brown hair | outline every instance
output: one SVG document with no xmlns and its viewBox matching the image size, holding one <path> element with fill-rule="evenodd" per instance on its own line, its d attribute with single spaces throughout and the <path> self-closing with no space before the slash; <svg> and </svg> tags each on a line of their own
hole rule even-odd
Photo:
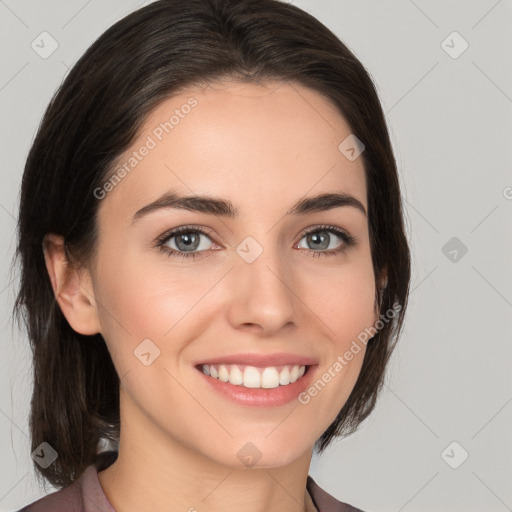
<svg viewBox="0 0 512 512">
<path fill-rule="evenodd" d="M 312 16 L 293 5 L 275 0 L 159 0 L 121 19 L 96 40 L 73 67 L 47 107 L 27 159 L 22 180 L 16 258 L 21 258 L 21 280 L 14 311 L 18 319 L 22 316 L 30 341 L 33 357 L 34 382 L 30 418 L 32 450 L 47 441 L 58 453 L 58 459 L 46 469 L 34 464 L 39 474 L 56 487 L 66 487 L 81 475 L 86 467 L 94 462 L 102 440 L 119 440 L 119 379 L 101 334 L 85 336 L 73 331 L 58 306 L 45 265 L 42 244 L 44 235 L 51 232 L 64 236 L 68 256 L 83 264 L 92 256 L 97 238 L 96 214 L 99 204 L 93 191 L 104 184 L 117 158 L 131 145 L 148 114 L 165 99 L 190 85 L 226 78 L 255 83 L 267 80 L 294 81 L 317 91 L 335 104 L 355 135 L 366 145 L 362 157 L 367 184 L 370 243 L 377 291 L 381 272 L 387 270 L 387 285 L 381 297 L 377 292 L 376 303 L 382 314 L 398 304 L 402 309 L 369 340 L 360 375 L 345 405 L 314 446 L 320 454 L 335 437 L 352 433 L 374 408 L 389 357 L 401 330 L 409 292 L 410 256 L 404 228 L 399 179 L 384 116 L 373 82 L 359 60 L 329 29 Z"/>
</svg>

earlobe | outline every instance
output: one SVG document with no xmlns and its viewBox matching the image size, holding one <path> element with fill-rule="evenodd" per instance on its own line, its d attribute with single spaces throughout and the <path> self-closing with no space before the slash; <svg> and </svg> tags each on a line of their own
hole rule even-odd
<svg viewBox="0 0 512 512">
<path fill-rule="evenodd" d="M 90 274 L 87 270 L 74 268 L 69 261 L 65 250 L 63 237 L 49 232 L 43 239 L 43 250 L 48 273 L 56 299 L 63 313 L 73 330 L 83 335 L 92 335 L 100 332 L 100 327 L 96 303 Z"/>
<path fill-rule="evenodd" d="M 385 291 L 383 290 L 387 287 L 388 281 L 388 277 L 387 268 L 386 268 L 382 271 L 380 281 L 380 290 Z"/>
<path fill-rule="evenodd" d="M 375 303 L 374 324 L 379 320 L 380 316 L 380 310 L 379 303 L 381 303 L 388 283 L 387 267 L 380 272 L 380 275 L 378 281 L 378 290 L 377 288 L 378 301 L 376 297 Z"/>
</svg>

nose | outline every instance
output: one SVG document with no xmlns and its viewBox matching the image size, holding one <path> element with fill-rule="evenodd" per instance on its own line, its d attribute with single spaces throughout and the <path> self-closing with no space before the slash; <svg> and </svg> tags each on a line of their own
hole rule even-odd
<svg viewBox="0 0 512 512">
<path fill-rule="evenodd" d="M 247 330 L 260 331 L 266 335 L 272 335 L 295 321 L 299 302 L 296 289 L 297 284 L 292 267 L 288 266 L 276 249 L 265 247 L 261 253 L 251 262 L 252 257 L 246 258 L 243 250 L 246 246 L 239 248 L 240 257 L 236 256 L 234 269 L 229 273 L 230 279 L 229 288 L 230 294 L 228 318 L 234 328 Z M 256 247 L 248 245 L 250 251 L 254 251 Z"/>
</svg>

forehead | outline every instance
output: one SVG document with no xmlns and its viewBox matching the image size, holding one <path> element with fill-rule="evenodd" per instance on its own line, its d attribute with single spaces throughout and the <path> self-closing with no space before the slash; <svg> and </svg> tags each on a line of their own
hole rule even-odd
<svg viewBox="0 0 512 512">
<path fill-rule="evenodd" d="M 270 82 L 251 84 L 224 81 L 201 87 L 191 87 L 163 101 L 148 115 L 136 140 L 117 160 L 114 170 L 125 169 L 102 202 L 101 209 L 126 219 L 145 204 L 171 189 L 186 194 L 206 194 L 231 200 L 242 212 L 259 211 L 282 211 L 301 197 L 310 193 L 342 191 L 354 195 L 367 207 L 364 167 L 362 158 L 348 159 L 339 147 L 351 134 L 350 127 L 334 105 L 320 93 L 296 83 L 286 82 Z"/>
</svg>

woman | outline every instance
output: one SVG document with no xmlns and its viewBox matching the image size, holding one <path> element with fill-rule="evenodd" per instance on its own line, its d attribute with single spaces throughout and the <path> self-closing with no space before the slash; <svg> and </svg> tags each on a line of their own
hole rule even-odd
<svg viewBox="0 0 512 512">
<path fill-rule="evenodd" d="M 382 110 L 373 83 L 361 63 L 323 24 L 295 6 L 273 0 L 160 0 L 127 16 L 104 33 L 77 62 L 48 107 L 28 157 L 23 178 L 18 229 L 22 277 L 15 309 L 25 320 L 33 352 L 34 384 L 30 422 L 33 456 L 40 476 L 61 489 L 22 509 L 31 512 L 55 510 L 162 511 L 215 511 L 237 506 L 247 511 L 360 510 L 325 493 L 308 474 L 313 450 L 321 454 L 335 438 L 352 433 L 374 408 L 390 355 L 401 329 L 407 302 L 410 266 L 396 166 Z"/>
</svg>

